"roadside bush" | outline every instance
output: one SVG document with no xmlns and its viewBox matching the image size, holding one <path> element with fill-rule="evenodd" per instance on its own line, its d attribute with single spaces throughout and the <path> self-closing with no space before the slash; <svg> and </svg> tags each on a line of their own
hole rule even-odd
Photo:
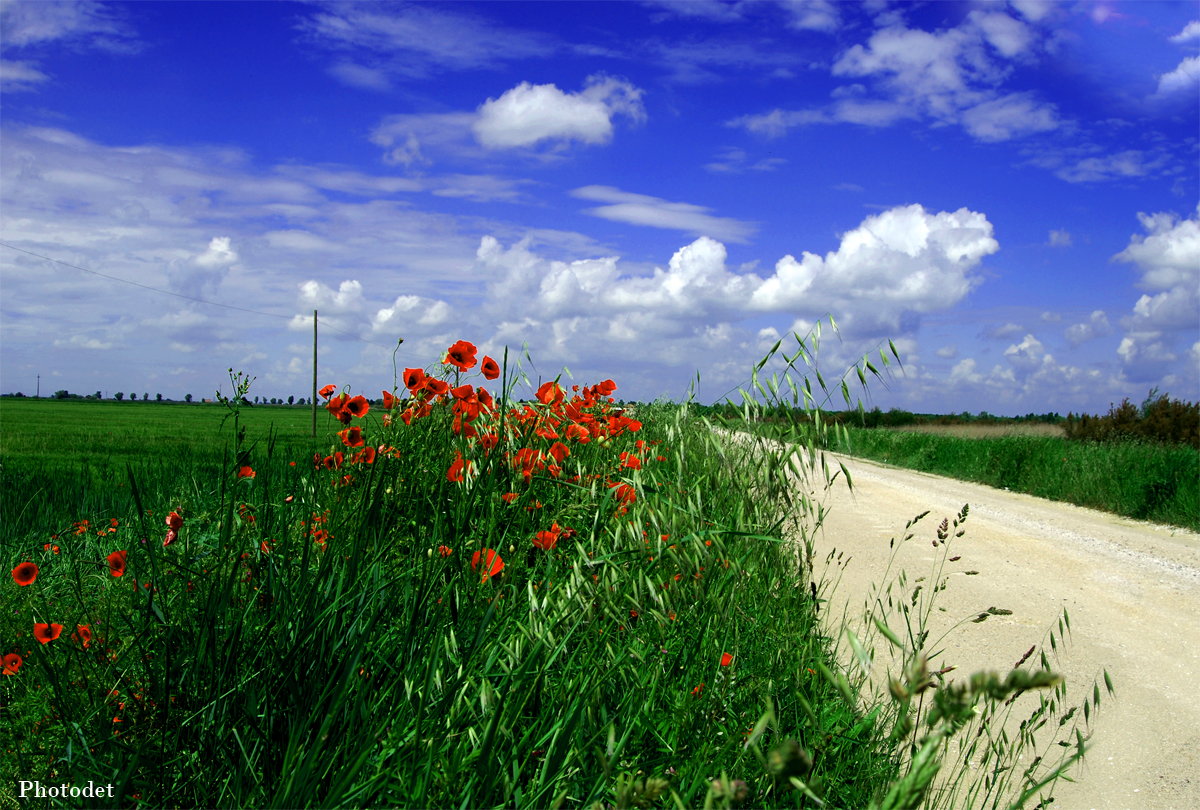
<svg viewBox="0 0 1200 810">
<path fill-rule="evenodd" d="M 1079 415 L 1069 414 L 1065 427 L 1067 439 L 1080 441 L 1109 442 L 1140 440 L 1168 444 L 1188 444 L 1200 450 L 1200 402 L 1189 402 L 1169 398 L 1168 394 L 1159 394 L 1157 389 L 1152 389 L 1140 408 L 1135 406 L 1126 398 L 1117 406 L 1110 405 L 1109 412 L 1104 416 Z"/>
</svg>

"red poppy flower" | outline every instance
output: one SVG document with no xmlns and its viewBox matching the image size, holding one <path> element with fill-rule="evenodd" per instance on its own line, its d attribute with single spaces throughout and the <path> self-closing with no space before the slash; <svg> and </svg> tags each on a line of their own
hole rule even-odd
<svg viewBox="0 0 1200 810">
<path fill-rule="evenodd" d="M 23 660 L 19 654 L 15 653 L 9 653 L 3 657 L 3 675 L 16 675 L 21 667 Z"/>
<path fill-rule="evenodd" d="M 622 466 L 628 468 L 636 470 L 641 469 L 641 463 L 639 458 L 634 454 L 626 452 L 621 452 L 620 457 L 622 462 Z"/>
<path fill-rule="evenodd" d="M 357 426 L 341 430 L 338 434 L 345 445 L 349 447 L 361 447 L 364 443 L 362 436 L 361 428 Z"/>
<path fill-rule="evenodd" d="M 76 643 L 80 643 L 84 649 L 89 648 L 92 635 L 89 625 L 77 625 L 77 631 L 72 634 L 72 638 Z"/>
<path fill-rule="evenodd" d="M 728 653 L 723 653 L 721 659 L 721 666 L 726 667 L 730 665 L 733 660 L 733 656 Z"/>
<path fill-rule="evenodd" d="M 459 340 L 447 350 L 447 357 L 443 362 L 456 367 L 461 371 L 465 371 L 475 366 L 477 348 L 472 344 L 463 340 Z"/>
<path fill-rule="evenodd" d="M 456 400 L 468 400 L 474 397 L 474 387 L 470 384 L 467 384 L 451 389 L 450 393 Z"/>
<path fill-rule="evenodd" d="M 353 417 L 358 418 L 365 416 L 368 412 L 370 407 L 369 402 L 365 397 L 358 395 L 347 401 L 344 407 L 344 411 L 349 412 Z"/>
<path fill-rule="evenodd" d="M 41 643 L 45 644 L 56 639 L 60 636 L 62 629 L 62 625 L 55 623 L 43 624 L 45 623 L 34 623 L 34 637 L 38 639 Z"/>
<path fill-rule="evenodd" d="M 55 554 L 60 554 L 60 547 L 55 544 L 47 543 L 43 545 L 44 551 L 51 551 Z M 104 536 L 107 534 L 104 532 L 98 532 L 98 536 Z"/>
<path fill-rule="evenodd" d="M 453 550 L 451 548 L 444 545 L 439 545 L 438 552 L 441 557 L 447 557 L 451 555 Z"/>
<path fill-rule="evenodd" d="M 403 377 L 403 382 L 406 388 L 411 392 L 415 393 L 422 385 L 425 379 L 425 374 L 422 368 L 406 368 Z"/>
<path fill-rule="evenodd" d="M 176 530 L 176 531 L 182 527 L 183 521 L 182 517 L 175 511 L 171 511 L 165 520 L 166 525 L 170 528 Z"/>
<path fill-rule="evenodd" d="M 510 504 L 518 498 L 518 493 L 514 492 L 506 492 L 501 497 L 505 502 Z"/>
<path fill-rule="evenodd" d="M 164 539 L 163 544 L 164 548 L 169 546 L 177 539 L 178 535 L 176 529 L 169 529 Z"/>
<path fill-rule="evenodd" d="M 459 483 L 463 482 L 465 473 L 470 471 L 471 465 L 471 461 L 464 461 L 460 455 L 450 467 L 447 472 L 446 476 L 448 481 L 454 483 Z"/>
<path fill-rule="evenodd" d="M 489 577 L 498 575 L 503 569 L 504 565 L 503 561 L 497 552 L 491 549 L 485 549 L 474 552 L 471 564 L 473 572 L 479 567 L 481 558 L 484 557 L 484 570 L 482 576 L 482 581 L 486 582 Z"/>
<path fill-rule="evenodd" d="M 563 390 L 555 381 L 550 381 L 541 385 L 536 394 L 538 401 L 545 405 L 550 405 L 562 402 L 565 395 Z"/>
<path fill-rule="evenodd" d="M 335 469 L 340 469 L 344 461 L 344 454 L 340 451 L 336 451 L 332 457 Z"/>
<path fill-rule="evenodd" d="M 246 478 L 250 478 L 252 479 L 256 477 L 255 471 L 249 466 L 242 466 L 239 470 L 237 476 L 239 479 Z"/>
<path fill-rule="evenodd" d="M 331 470 L 335 469 L 335 462 L 333 456 L 326 456 L 321 463 L 326 469 Z"/>
<path fill-rule="evenodd" d="M 493 397 L 486 389 L 479 387 L 476 392 L 477 398 L 480 405 L 486 410 L 490 410 L 494 409 L 495 405 Z"/>
<path fill-rule="evenodd" d="M 701 697 L 704 687 L 704 683 L 700 683 L 699 685 L 692 690 L 692 695 L 695 697 Z"/>
<path fill-rule="evenodd" d="M 323 399 L 329 399 L 330 397 L 337 388 L 334 384 L 329 384 L 320 389 L 319 394 Z"/>
<path fill-rule="evenodd" d="M 424 383 L 424 389 L 431 394 L 438 396 L 444 396 L 449 392 L 450 388 L 446 382 L 432 377 L 426 377 Z"/>
<path fill-rule="evenodd" d="M 383 405 L 384 409 L 390 411 L 398 401 L 398 398 L 394 396 L 391 392 L 383 391 L 382 393 Z"/>
<path fill-rule="evenodd" d="M 561 530 L 558 526 L 556 522 L 553 522 L 551 529 L 537 532 L 533 540 L 534 546 L 546 551 L 554 550 L 561 534 Z"/>
<path fill-rule="evenodd" d="M 34 583 L 37 577 L 39 570 L 38 566 L 32 562 L 22 562 L 12 570 L 12 575 L 15 582 L 20 586 L 26 586 Z"/>
<path fill-rule="evenodd" d="M 627 505 L 636 501 L 636 490 L 631 486 L 626 484 L 613 485 L 615 489 L 615 497 L 618 502 Z"/>
<path fill-rule="evenodd" d="M 110 569 L 110 573 L 115 577 L 123 576 L 126 569 L 126 563 L 127 551 L 121 550 L 109 554 L 106 559 Z"/>
<path fill-rule="evenodd" d="M 573 424 L 566 427 L 565 434 L 567 438 L 576 440 L 586 444 L 590 439 L 590 435 L 586 427 L 577 424 Z"/>
<path fill-rule="evenodd" d="M 499 367 L 495 360 L 490 357 L 485 355 L 481 367 L 481 371 L 486 379 L 490 380 L 494 380 L 498 378 L 501 372 Z"/>
<path fill-rule="evenodd" d="M 495 447 L 498 443 L 498 437 L 496 433 L 484 433 L 479 438 L 479 444 L 487 451 Z"/>
<path fill-rule="evenodd" d="M 376 457 L 376 451 L 374 447 L 367 446 L 357 454 L 354 459 L 356 463 L 363 463 L 372 464 Z"/>
</svg>

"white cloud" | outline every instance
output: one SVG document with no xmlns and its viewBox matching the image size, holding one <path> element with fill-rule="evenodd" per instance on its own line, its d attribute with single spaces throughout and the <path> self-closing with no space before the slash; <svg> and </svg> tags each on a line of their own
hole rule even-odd
<svg viewBox="0 0 1200 810">
<path fill-rule="evenodd" d="M 511 332 L 527 339 L 550 324 L 570 319 L 574 332 L 644 343 L 659 335 L 698 335 L 702 327 L 736 324 L 764 313 L 787 313 L 790 317 L 815 319 L 833 311 L 846 334 L 868 335 L 913 328 L 914 316 L 954 306 L 976 283 L 969 273 L 987 255 L 998 249 L 985 216 L 970 211 L 930 214 L 919 206 L 908 206 L 871 217 L 843 236 L 840 248 L 822 257 L 805 251 L 800 261 L 788 255 L 776 263 L 775 273 L 765 278 L 751 272 L 732 272 L 726 265 L 727 252 L 721 243 L 703 236 L 675 253 L 666 269 L 655 268 L 651 275 L 622 276 L 616 257 L 549 263 L 530 250 L 526 241 L 505 249 L 492 237 L 484 237 L 476 257 L 483 273 L 498 277 L 489 290 L 489 300 L 510 326 Z"/>
<path fill-rule="evenodd" d="M 757 229 L 753 224 L 729 218 L 711 216 L 709 208 L 687 203 L 671 202 L 655 197 L 623 191 L 614 187 L 593 185 L 578 188 L 570 192 L 573 197 L 607 204 L 584 210 L 587 214 L 618 222 L 674 230 L 735 242 L 747 242 Z"/>
<path fill-rule="evenodd" d="M 392 115 L 386 117 L 370 132 L 369 141 L 385 149 L 384 162 L 390 165 L 403 165 L 408 167 L 415 163 L 426 163 L 430 161 L 422 152 L 422 147 L 433 148 L 469 157 L 484 154 L 473 142 L 472 127 L 477 117 L 475 113 L 467 112 Z"/>
<path fill-rule="evenodd" d="M 358 280 L 344 280 L 336 292 L 323 283 L 313 280 L 309 280 L 299 285 L 301 299 L 306 308 L 319 309 L 332 309 L 336 312 L 355 311 L 363 309 L 363 285 Z M 311 316 L 308 323 L 311 327 Z"/>
<path fill-rule="evenodd" d="M 227 265 L 237 261 L 238 257 L 237 253 L 232 249 L 230 237 L 213 237 L 206 251 L 194 258 L 194 264 L 204 268 L 212 268 Z"/>
<path fill-rule="evenodd" d="M 952 368 L 949 376 L 949 380 L 952 384 L 963 383 L 972 383 L 976 384 L 982 381 L 982 376 L 976 371 L 977 365 L 976 361 L 972 358 L 965 358 L 960 361 Z"/>
<path fill-rule="evenodd" d="M 61 339 L 54 340 L 53 345 L 56 347 L 62 347 L 79 348 L 91 350 L 105 350 L 111 348 L 114 344 L 111 342 L 104 341 L 94 338 L 89 338 L 83 335 L 77 334 L 65 340 Z"/>
<path fill-rule="evenodd" d="M 0 91 L 7 92 L 16 92 L 31 91 L 39 84 L 49 80 L 48 76 L 36 67 L 34 63 L 26 61 L 14 61 L 0 59 Z"/>
<path fill-rule="evenodd" d="M 1061 159 L 1051 156 L 1035 159 L 1035 163 L 1048 168 L 1055 167 L 1054 174 L 1061 179 L 1071 183 L 1092 182 L 1100 182 L 1133 177 L 1149 176 L 1169 163 L 1169 156 L 1161 153 L 1153 153 L 1141 150 L 1125 150 L 1118 153 L 1093 157 L 1082 158 L 1063 166 Z"/>
<path fill-rule="evenodd" d="M 508 61 L 550 55 L 556 48 L 544 35 L 502 27 L 492 20 L 443 5 L 418 5 L 397 7 L 383 4 L 328 4 L 296 26 L 310 43 L 338 54 L 346 53 L 357 61 L 367 57 L 375 66 L 365 67 L 339 59 L 331 69 L 333 75 L 351 86 L 373 88 L 389 74 L 411 77 L 424 77 L 436 70 L 494 69 Z"/>
<path fill-rule="evenodd" d="M 131 31 L 111 6 L 85 0 L 60 0 L 56 2 L 17 2 L 10 0 L 0 4 L 0 37 L 5 43 L 6 48 L 21 48 L 59 40 L 79 42 L 101 50 L 126 53 L 138 50 Z"/>
<path fill-rule="evenodd" d="M 1043 322 L 1050 323 L 1056 323 L 1061 321 L 1061 315 L 1058 313 L 1047 311 L 1042 313 L 1040 317 Z"/>
<path fill-rule="evenodd" d="M 383 91 L 390 89 L 391 84 L 386 71 L 348 62 L 339 62 L 329 67 L 329 73 L 346 85 L 372 90 Z"/>
<path fill-rule="evenodd" d="M 957 356 L 957 348 L 955 344 L 950 344 L 937 349 L 935 353 L 937 356 L 946 359 L 951 359 Z"/>
<path fill-rule="evenodd" d="M 1185 57 L 1174 70 L 1162 75 L 1159 79 L 1156 95 L 1161 97 L 1188 94 L 1194 99 L 1197 90 L 1200 86 L 1200 56 Z"/>
<path fill-rule="evenodd" d="M 987 101 L 963 111 L 961 117 L 962 124 L 969 134 L 984 142 L 1002 141 L 1033 133 L 1057 129 L 1061 125 L 1053 107 L 1036 101 L 1030 93 L 1014 93 L 1003 97 Z"/>
<path fill-rule="evenodd" d="M 977 141 L 996 142 L 1060 128 L 1063 124 L 1054 106 L 1039 101 L 1029 92 L 1001 94 L 999 88 L 1012 72 L 1009 61 L 1032 61 L 1037 47 L 1038 34 L 1023 22 L 1007 14 L 975 10 L 956 28 L 932 32 L 909 28 L 897 21 L 874 31 L 865 43 L 855 44 L 842 53 L 830 69 L 834 76 L 869 80 L 871 88 L 859 82 L 835 89 L 833 103 L 823 108 L 796 110 L 775 109 L 768 113 L 740 116 L 726 124 L 770 137 L 779 137 L 792 127 L 816 124 L 847 123 L 883 127 L 904 119 L 927 117 L 937 124 L 960 124 Z"/>
<path fill-rule="evenodd" d="M 612 138 L 612 117 L 623 114 L 636 122 L 643 120 L 645 115 L 641 101 L 642 91 L 626 81 L 594 74 L 588 78 L 583 90 L 578 93 L 563 93 L 554 84 L 535 85 L 525 82 L 507 91 L 497 99 L 489 99 L 480 107 L 472 128 L 479 143 L 490 149 L 525 147 L 549 140 L 567 143 L 574 140 L 590 144 L 605 144 Z"/>
<path fill-rule="evenodd" d="M 979 336 L 993 340 L 1002 340 L 1021 333 L 1025 329 L 1023 326 L 1010 322 L 1001 325 L 984 329 Z"/>
<path fill-rule="evenodd" d="M 1185 44 L 1194 40 L 1200 40 L 1200 20 L 1193 20 L 1188 23 L 1180 33 L 1169 38 L 1172 43 L 1181 44 Z"/>
<path fill-rule="evenodd" d="M 713 162 L 705 164 L 704 168 L 712 173 L 735 174 L 740 174 L 746 171 L 774 171 L 789 162 L 785 158 L 761 158 L 753 162 L 749 160 L 745 150 L 734 147 L 728 147 L 720 151 Z"/>
<path fill-rule="evenodd" d="M 1146 232 L 1147 236 L 1133 235 L 1126 249 L 1114 256 L 1112 260 L 1136 264 L 1143 274 L 1138 286 L 1151 290 L 1164 290 L 1179 285 L 1200 286 L 1200 205 L 1196 215 L 1188 219 L 1180 219 L 1176 214 L 1163 212 L 1150 215 L 1139 212 L 1138 218 Z"/>
<path fill-rule="evenodd" d="M 1049 232 L 1048 245 L 1052 247 L 1068 247 L 1072 246 L 1072 237 L 1070 233 L 1064 229 L 1059 230 L 1052 230 Z"/>
<path fill-rule="evenodd" d="M 1074 348 L 1087 341 L 1112 334 L 1112 328 L 1103 310 L 1097 310 L 1092 313 L 1088 322 L 1076 324 L 1066 329 L 1064 335 Z"/>
<path fill-rule="evenodd" d="M 296 229 L 270 231 L 263 235 L 269 246 L 273 249 L 306 252 L 335 252 L 340 249 L 340 245 L 304 230 Z"/>
<path fill-rule="evenodd" d="M 830 32 L 837 30 L 840 24 L 840 12 L 837 3 L 826 0 L 785 0 L 782 5 L 789 15 L 788 27 L 800 30 L 812 30 Z"/>
<path fill-rule="evenodd" d="M 1043 344 L 1032 335 L 1027 334 L 1020 344 L 1011 345 L 1005 350 L 1004 355 L 1011 365 L 1019 371 L 1026 372 L 1031 371 L 1041 366 L 1044 360 L 1049 357 L 1044 348 Z"/>
<path fill-rule="evenodd" d="M 448 321 L 452 313 L 451 307 L 444 301 L 409 295 L 400 295 L 391 306 L 378 309 L 372 321 L 372 330 L 378 333 L 391 333 L 401 326 L 414 323 L 424 326 L 437 326 Z"/>
<path fill-rule="evenodd" d="M 1153 294 L 1143 294 L 1133 307 L 1131 314 L 1121 319 L 1121 326 L 1126 332 L 1117 351 L 1131 380 L 1156 381 L 1170 373 L 1178 357 L 1176 349 L 1193 341 L 1200 326 L 1200 205 L 1195 217 L 1182 219 L 1172 213 L 1137 214 L 1147 235 L 1133 235 L 1127 248 L 1114 256 L 1113 260 L 1135 264 L 1142 275 L 1137 285 Z M 1194 376 L 1195 368 L 1186 366 L 1183 371 Z"/>
</svg>

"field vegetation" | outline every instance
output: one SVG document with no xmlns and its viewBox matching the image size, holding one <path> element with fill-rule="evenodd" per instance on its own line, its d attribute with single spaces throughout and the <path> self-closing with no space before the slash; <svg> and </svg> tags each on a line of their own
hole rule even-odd
<svg viewBox="0 0 1200 810">
<path fill-rule="evenodd" d="M 818 807 L 1017 806 L 1044 792 L 1084 751 L 1085 737 L 1045 654 L 1000 675 L 983 673 L 955 683 L 928 667 L 917 591 L 902 610 L 908 630 L 893 633 L 883 612 L 875 626 L 903 663 L 886 695 L 863 690 L 874 644 L 825 621 L 813 539 L 824 514 L 819 495 L 846 477 L 819 452 L 847 436 L 821 419 L 809 386 L 790 385 L 791 409 L 811 418 L 732 440 L 687 404 L 619 406 L 611 379 L 584 386 L 548 381 L 517 401 L 524 374 L 460 341 L 426 368 L 411 368 L 379 404 L 328 384 L 319 441 L 302 409 L 247 408 L 251 379 L 230 373 L 233 390 L 220 407 L 65 401 L 0 403 L 6 610 L 0 616 L 2 785 L 111 783 L 119 806 L 722 807 Z M 982 732 L 1024 692 L 1043 694 L 1017 744 Z M 815 347 L 802 341 L 792 357 L 771 354 L 754 369 L 753 388 L 782 407 L 781 384 L 757 379 L 768 360 L 791 372 Z M 967 755 L 938 788 L 934 780 L 953 740 Z M 738 423 L 759 423 L 765 408 L 746 393 Z M 1017 768 L 1043 724 L 1043 754 Z M 965 531 L 966 509 L 936 534 Z"/>
</svg>

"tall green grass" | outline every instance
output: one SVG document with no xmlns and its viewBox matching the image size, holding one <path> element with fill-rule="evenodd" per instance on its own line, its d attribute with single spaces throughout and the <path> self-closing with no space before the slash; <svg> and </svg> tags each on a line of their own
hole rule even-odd
<svg viewBox="0 0 1200 810">
<path fill-rule="evenodd" d="M 1132 441 L 1103 443 L 1071 441 L 1052 437 L 1018 436 L 978 439 L 921 433 L 851 428 L 838 450 L 899 466 L 1107 511 L 1133 518 L 1180 526 L 1200 532 L 1200 454 L 1192 447 Z"/>
<path fill-rule="evenodd" d="M 229 440 L 175 441 L 169 452 L 141 421 L 113 433 L 107 468 L 88 468 L 97 489 L 71 489 L 73 472 L 57 453 L 4 451 L 4 561 L 15 570 L 3 584 L 0 652 L 13 672 L 1 678 L 0 785 L 112 784 L 118 806 L 722 807 L 916 807 L 928 796 L 943 743 L 962 729 L 977 705 L 990 706 L 1019 688 L 1050 685 L 1050 671 L 948 691 L 926 735 L 908 729 L 931 716 L 889 698 L 863 701 L 863 679 L 843 668 L 837 651 L 842 634 L 821 616 L 812 540 L 824 514 L 819 497 L 837 478 L 814 452 L 828 440 L 818 422 L 786 437 L 727 439 L 683 404 L 612 409 L 601 396 L 572 412 L 544 386 L 537 402 L 514 402 L 517 375 L 505 369 L 495 409 L 473 423 L 493 444 L 468 437 L 469 394 L 422 409 L 422 394 L 405 399 L 382 421 L 377 410 L 353 422 L 377 451 L 370 461 L 328 422 L 317 446 L 246 428 L 238 395 L 230 401 Z M 54 434 L 61 421 L 38 423 L 36 410 L 23 411 L 23 431 Z M 520 462 L 568 441 L 569 453 Z M 36 580 L 16 570 L 24 562 L 38 565 Z M 164 518 L 183 522 L 171 543 Z M 568 424 L 593 426 L 587 443 Z M 468 381 L 436 364 L 452 386 Z"/>
</svg>

